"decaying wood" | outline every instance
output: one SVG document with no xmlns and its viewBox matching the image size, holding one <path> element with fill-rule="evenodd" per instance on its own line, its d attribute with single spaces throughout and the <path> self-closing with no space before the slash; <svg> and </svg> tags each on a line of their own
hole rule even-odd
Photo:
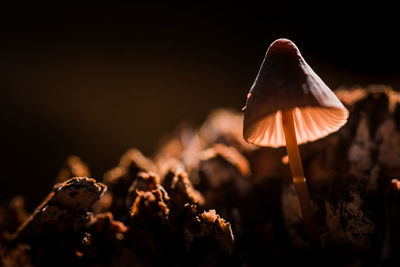
<svg viewBox="0 0 400 267">
<path fill-rule="evenodd" d="M 157 266 L 161 265 L 192 266 L 242 266 L 255 265 L 261 261 L 270 266 L 316 265 L 341 266 L 398 266 L 400 209 L 398 204 L 400 197 L 400 94 L 387 87 L 374 85 L 366 88 L 341 88 L 336 94 L 351 112 L 348 123 L 337 132 L 315 142 L 301 145 L 300 151 L 318 228 L 326 253 L 315 257 L 305 232 L 297 196 L 292 182 L 285 149 L 258 148 L 244 142 L 242 138 L 242 113 L 221 109 L 212 113 L 198 129 L 183 127 L 160 147 L 153 158 L 148 158 L 134 148 L 122 156 L 119 164 L 104 175 L 103 184 L 91 178 L 73 178 L 56 185 L 44 202 L 27 218 L 22 197 L 0 204 L 0 258 L 3 266 L 41 266 L 45 265 L 70 266 Z M 62 180 L 74 174 L 72 163 L 63 169 Z"/>
<path fill-rule="evenodd" d="M 53 264 L 63 258 L 64 264 L 72 264 L 75 260 L 75 253 L 79 246 L 88 222 L 89 222 L 89 213 L 92 209 L 93 205 L 101 196 L 107 187 L 91 178 L 73 178 L 63 183 L 55 185 L 52 191 L 42 203 L 26 221 L 21 225 L 12 238 L 10 247 L 16 246 L 18 249 L 18 244 L 25 244 L 29 246 L 29 254 L 34 265 Z"/>
</svg>

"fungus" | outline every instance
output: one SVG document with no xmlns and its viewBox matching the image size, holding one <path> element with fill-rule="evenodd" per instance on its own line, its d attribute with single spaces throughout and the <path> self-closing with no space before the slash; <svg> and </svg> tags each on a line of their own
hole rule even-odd
<svg viewBox="0 0 400 267">
<path fill-rule="evenodd" d="M 312 245 L 316 248 L 320 246 L 320 241 L 317 231 L 309 193 L 304 175 L 299 152 L 298 144 L 314 141 L 338 130 L 346 123 L 349 113 L 337 97 L 309 66 L 304 60 L 295 44 L 287 39 L 278 39 L 272 43 L 268 49 L 264 60 L 247 97 L 246 105 L 243 109 L 244 115 L 243 137 L 248 142 L 260 146 L 277 147 L 286 146 L 293 180 L 298 196 L 303 216 L 305 230 Z"/>
</svg>

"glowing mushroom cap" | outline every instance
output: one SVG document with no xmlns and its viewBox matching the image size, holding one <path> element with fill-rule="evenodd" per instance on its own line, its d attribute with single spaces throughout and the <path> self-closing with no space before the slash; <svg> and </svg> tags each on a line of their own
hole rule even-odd
<svg viewBox="0 0 400 267">
<path fill-rule="evenodd" d="M 304 60 L 295 44 L 287 39 L 278 39 L 272 43 L 268 49 L 264 60 L 248 95 L 245 108 L 243 134 L 245 140 L 250 143 L 261 146 L 279 147 L 286 145 L 282 122 L 282 110 L 293 109 L 294 120 L 297 140 L 299 144 L 316 140 L 338 130 L 346 123 L 349 113 L 337 97 L 318 76 Z"/>
</svg>

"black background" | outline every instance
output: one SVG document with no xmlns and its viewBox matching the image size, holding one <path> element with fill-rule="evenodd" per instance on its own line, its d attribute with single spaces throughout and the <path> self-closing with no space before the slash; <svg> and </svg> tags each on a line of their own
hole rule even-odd
<svg viewBox="0 0 400 267">
<path fill-rule="evenodd" d="M 189 1 L 185 4 L 158 3 L 138 4 L 103 4 L 96 2 L 77 5 L 70 3 L 16 2 L 0 5 L 0 101 L 1 179 L 0 200 L 5 200 L 16 194 L 27 195 L 30 207 L 35 206 L 49 191 L 64 159 L 71 154 L 79 155 L 89 164 L 94 177 L 101 178 L 103 172 L 116 165 L 121 154 L 130 147 L 136 147 L 150 156 L 155 150 L 161 137 L 171 131 L 183 120 L 199 125 L 213 107 L 231 107 L 240 110 L 269 44 L 277 38 L 286 37 L 295 42 L 308 63 L 332 89 L 342 86 L 365 85 L 372 83 L 387 84 L 396 89 L 400 88 L 400 77 L 397 8 L 381 1 L 370 4 L 340 1 L 299 2 L 283 1 L 256 3 L 249 2 L 222 4 Z"/>
</svg>

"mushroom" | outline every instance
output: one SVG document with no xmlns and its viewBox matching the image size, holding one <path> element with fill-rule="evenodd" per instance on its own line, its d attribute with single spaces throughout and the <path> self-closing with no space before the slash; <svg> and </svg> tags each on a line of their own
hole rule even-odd
<svg viewBox="0 0 400 267">
<path fill-rule="evenodd" d="M 264 60 L 247 97 L 246 105 L 243 109 L 244 113 L 243 138 L 248 142 L 259 146 L 276 147 L 286 146 L 292 177 L 300 203 L 303 216 L 305 230 L 311 243 L 315 247 L 320 247 L 320 240 L 318 235 L 310 197 L 302 167 L 298 144 L 314 141 L 340 129 L 347 121 L 349 112 L 335 95 L 310 67 L 304 60 L 295 44 L 287 39 L 278 39 L 272 43 L 268 49 Z"/>
</svg>

